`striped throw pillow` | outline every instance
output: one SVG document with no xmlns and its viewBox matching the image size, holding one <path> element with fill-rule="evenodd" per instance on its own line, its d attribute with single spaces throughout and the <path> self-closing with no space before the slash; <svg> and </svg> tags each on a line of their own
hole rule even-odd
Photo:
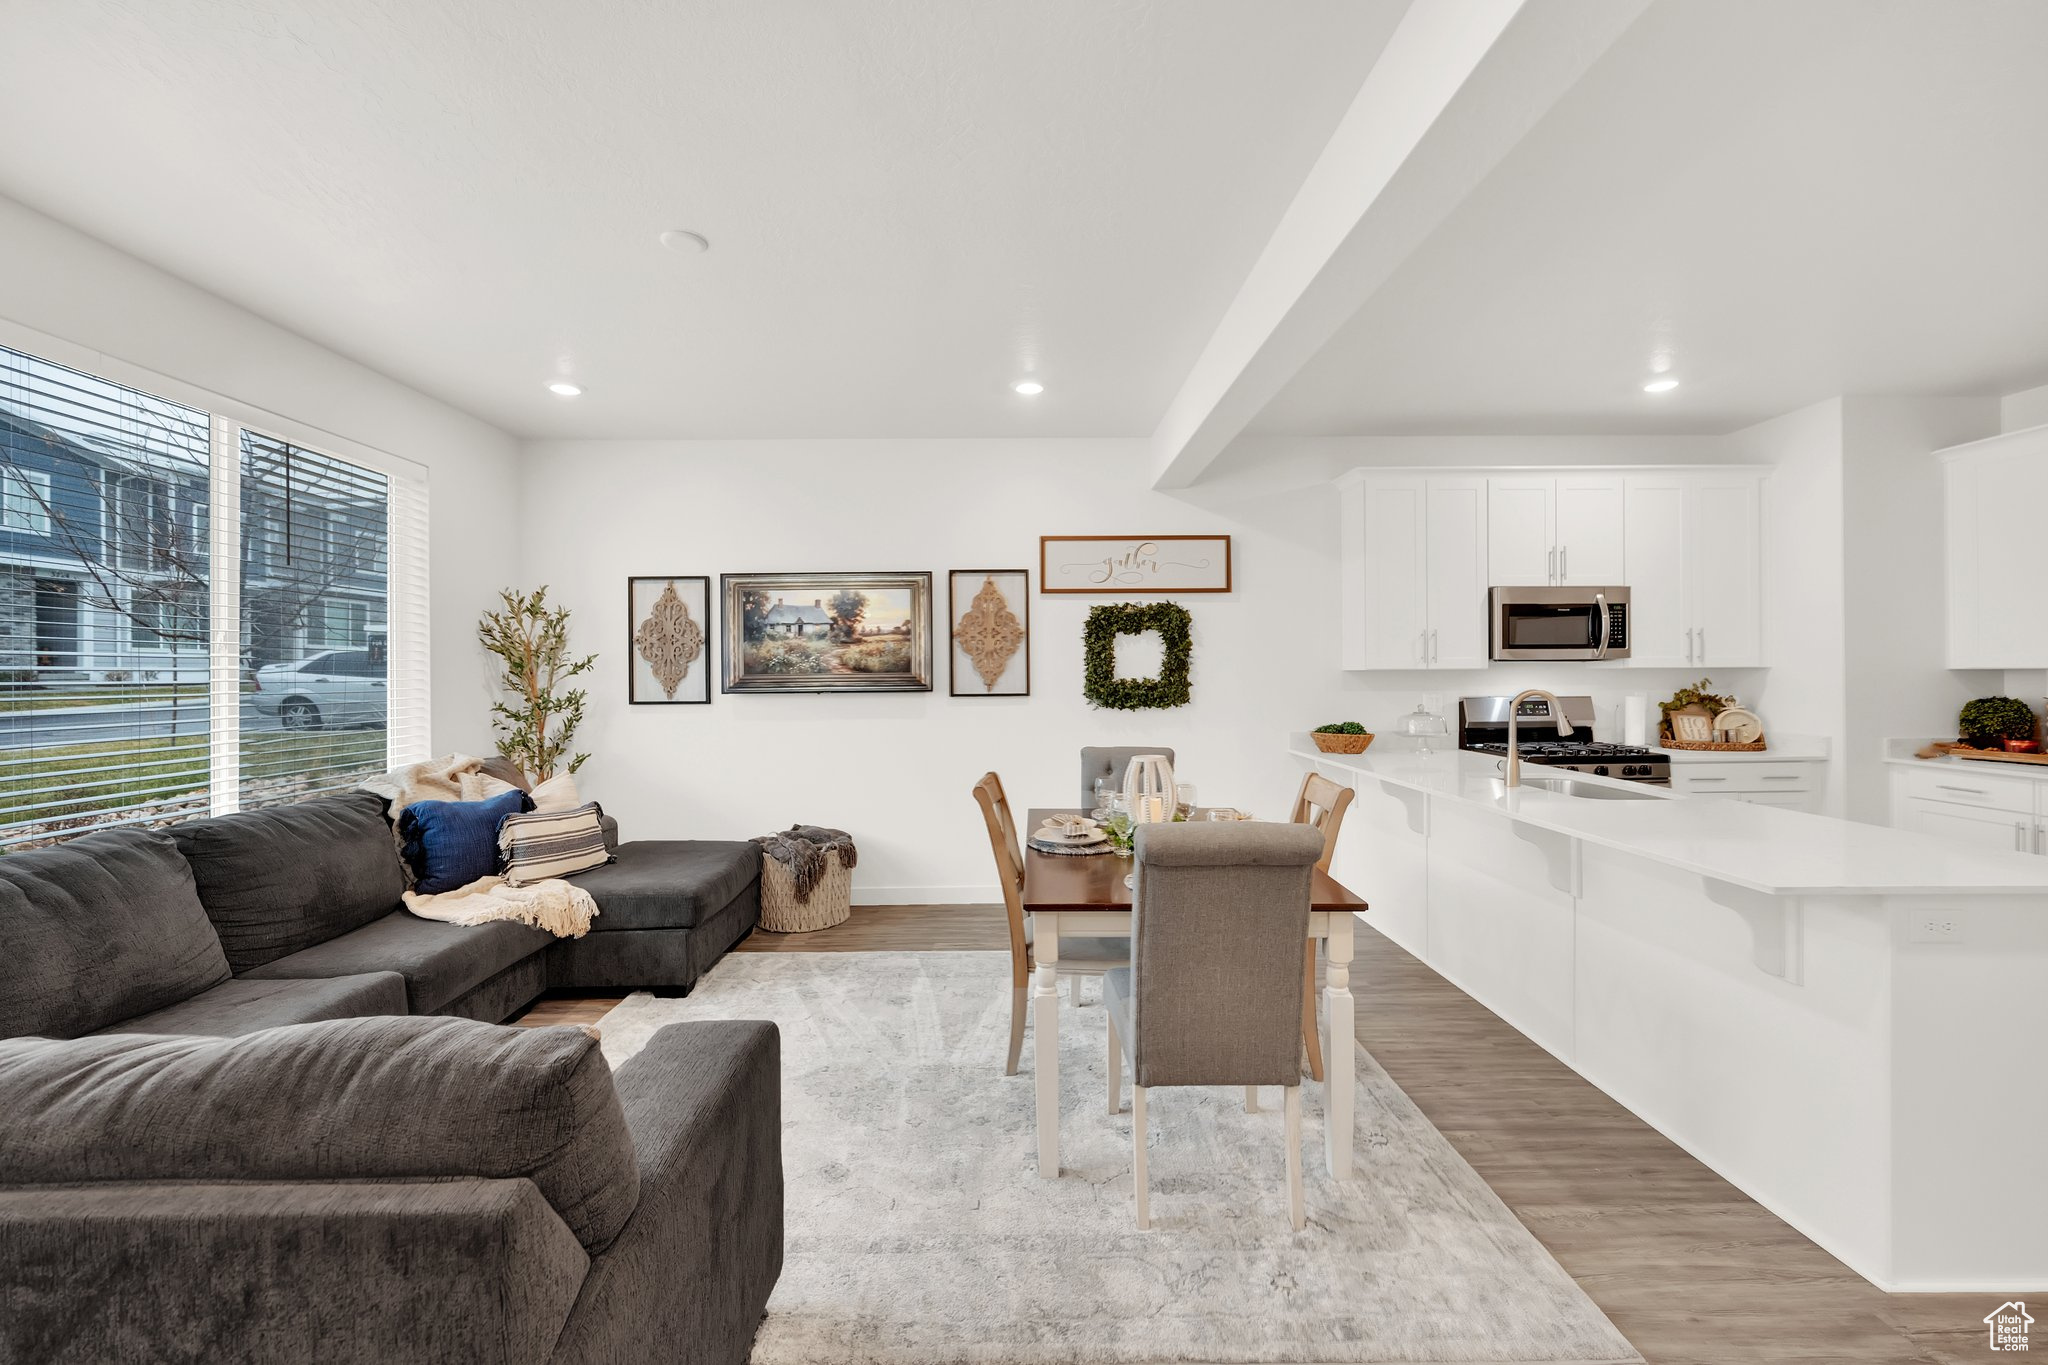
<svg viewBox="0 0 2048 1365">
<path fill-rule="evenodd" d="M 506 880 L 511 886 L 524 886 L 540 880 L 565 876 L 609 863 L 613 860 L 604 840 L 599 803 L 591 802 L 566 811 L 538 811 L 505 817 L 499 828 L 499 844 Z"/>
</svg>

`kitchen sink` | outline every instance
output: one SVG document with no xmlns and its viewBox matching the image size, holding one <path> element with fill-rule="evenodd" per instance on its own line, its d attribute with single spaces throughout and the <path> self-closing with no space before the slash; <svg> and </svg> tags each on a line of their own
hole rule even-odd
<svg viewBox="0 0 2048 1365">
<path fill-rule="evenodd" d="M 1653 801 L 1666 799 L 1660 792 L 1652 789 L 1616 787 L 1569 778 L 1555 777 L 1531 777 L 1525 775 L 1522 779 L 1523 786 L 1583 799 L 1631 801 Z"/>
</svg>

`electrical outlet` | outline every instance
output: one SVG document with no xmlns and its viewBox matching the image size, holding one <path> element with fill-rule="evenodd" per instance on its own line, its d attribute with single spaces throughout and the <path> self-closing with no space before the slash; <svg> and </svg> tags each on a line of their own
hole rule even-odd
<svg viewBox="0 0 2048 1365">
<path fill-rule="evenodd" d="M 1909 941 L 1915 943 L 1948 944 L 1962 943 L 1965 938 L 1964 918 L 1959 911 L 1928 911 L 1912 911 L 1909 921 Z"/>
</svg>

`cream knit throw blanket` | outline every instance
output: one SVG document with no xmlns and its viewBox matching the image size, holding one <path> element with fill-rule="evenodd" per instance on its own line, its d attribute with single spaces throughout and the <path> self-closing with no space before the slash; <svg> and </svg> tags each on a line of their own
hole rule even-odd
<svg viewBox="0 0 2048 1365">
<path fill-rule="evenodd" d="M 465 926 L 508 920 L 526 924 L 565 938 L 579 938 L 588 932 L 599 907 L 587 891 L 562 879 L 546 879 L 519 887 L 508 886 L 502 877 L 490 876 L 450 892 L 425 896 L 409 889 L 402 896 L 408 911 L 423 918 Z M 481 771 L 481 759 L 455 754 L 410 765 L 364 781 L 361 786 L 387 798 L 394 826 L 404 807 L 420 800 L 462 800 L 462 777 Z"/>
</svg>

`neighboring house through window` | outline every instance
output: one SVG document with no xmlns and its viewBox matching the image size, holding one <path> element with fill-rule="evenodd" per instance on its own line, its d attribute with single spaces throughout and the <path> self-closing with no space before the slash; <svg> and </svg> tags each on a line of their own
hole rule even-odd
<svg viewBox="0 0 2048 1365">
<path fill-rule="evenodd" d="M 52 482 L 49 473 L 39 471 L 11 469 L 0 471 L 0 530 L 44 536 L 49 535 Z"/>
</svg>

